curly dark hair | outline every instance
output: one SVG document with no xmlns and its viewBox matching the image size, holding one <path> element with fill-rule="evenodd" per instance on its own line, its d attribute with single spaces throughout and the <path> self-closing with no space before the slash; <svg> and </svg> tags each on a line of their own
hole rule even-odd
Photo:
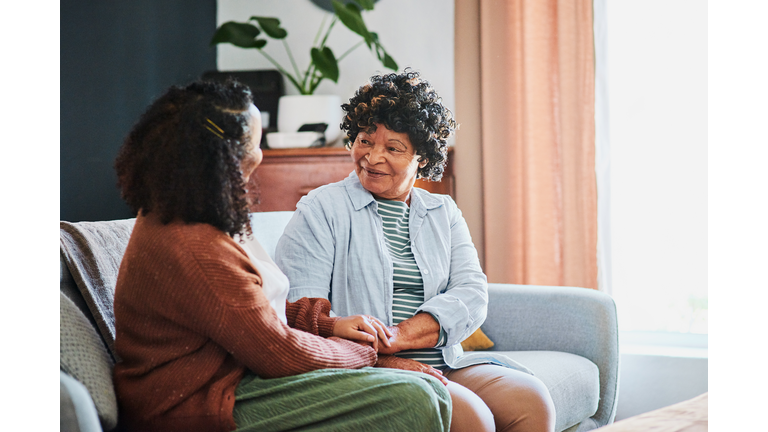
<svg viewBox="0 0 768 432">
<path fill-rule="evenodd" d="M 165 225 L 177 217 L 187 223 L 201 222 L 210 224 L 231 235 L 242 234 L 251 235 L 245 186 L 241 171 L 241 162 L 250 145 L 249 112 L 252 96 L 248 87 L 234 81 L 219 83 L 198 81 L 183 87 L 174 86 L 150 105 L 126 138 L 115 161 L 119 187 L 123 198 L 135 214 L 157 212 Z"/>
<path fill-rule="evenodd" d="M 441 179 L 447 159 L 447 140 L 458 127 L 450 110 L 445 107 L 433 87 L 425 80 L 419 78 L 420 73 L 406 68 L 402 74 L 377 75 L 370 78 L 370 82 L 360 87 L 348 103 L 342 105 L 345 116 L 340 126 L 346 133 L 350 141 L 346 144 L 347 148 L 351 148 L 359 132 L 373 133 L 376 129 L 376 124 L 382 124 L 392 131 L 407 134 L 417 155 L 427 160 L 427 164 L 418 170 L 418 177 L 436 181 Z"/>
</svg>

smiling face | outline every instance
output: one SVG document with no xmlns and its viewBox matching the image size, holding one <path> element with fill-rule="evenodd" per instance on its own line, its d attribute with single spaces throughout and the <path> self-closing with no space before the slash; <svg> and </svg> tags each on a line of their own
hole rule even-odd
<svg viewBox="0 0 768 432">
<path fill-rule="evenodd" d="M 420 157 L 415 153 L 414 148 L 407 134 L 392 131 L 382 124 L 376 124 L 376 131 L 369 133 L 361 131 L 357 136 L 351 150 L 352 159 L 355 164 L 355 169 L 362 186 L 376 197 L 391 200 L 406 201 L 417 177 L 418 169 L 426 165 L 426 160 L 419 162 Z"/>
</svg>

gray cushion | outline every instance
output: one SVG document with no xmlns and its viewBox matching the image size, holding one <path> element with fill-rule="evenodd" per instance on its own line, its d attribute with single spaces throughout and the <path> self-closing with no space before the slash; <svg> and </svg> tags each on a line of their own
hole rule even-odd
<svg viewBox="0 0 768 432">
<path fill-rule="evenodd" d="M 117 425 L 117 403 L 112 379 L 113 361 L 97 331 L 83 314 L 70 299 L 60 292 L 60 368 L 85 386 L 95 405 L 100 422 L 105 430 L 112 430 Z"/>
<path fill-rule="evenodd" d="M 545 351 L 502 351 L 501 353 L 517 361 L 531 369 L 537 378 L 541 379 L 550 391 L 556 410 L 556 426 L 555 430 L 560 431 L 568 428 L 595 414 L 598 408 L 600 383 L 598 368 L 594 363 L 583 357 L 565 352 Z"/>
</svg>

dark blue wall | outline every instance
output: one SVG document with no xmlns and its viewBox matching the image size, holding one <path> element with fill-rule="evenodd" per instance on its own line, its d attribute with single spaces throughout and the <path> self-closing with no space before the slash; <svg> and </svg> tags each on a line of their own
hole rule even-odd
<svg viewBox="0 0 768 432">
<path fill-rule="evenodd" d="M 60 209 L 60 219 L 69 221 L 102 220 L 132 217 L 130 211 L 119 196 L 113 164 L 122 141 L 147 105 L 172 84 L 184 84 L 201 76 L 204 71 L 216 69 L 216 51 L 208 43 L 216 27 L 216 0 L 65 0 L 61 2 L 60 82 L 61 86 Z"/>
</svg>

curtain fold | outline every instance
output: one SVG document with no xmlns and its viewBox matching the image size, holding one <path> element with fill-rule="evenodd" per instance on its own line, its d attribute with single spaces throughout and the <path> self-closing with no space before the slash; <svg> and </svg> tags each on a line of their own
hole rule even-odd
<svg viewBox="0 0 768 432">
<path fill-rule="evenodd" d="M 597 288 L 597 205 L 595 171 L 595 93 L 592 0 L 479 0 L 481 148 L 482 157 L 484 268 L 490 282 L 576 286 Z"/>
</svg>

